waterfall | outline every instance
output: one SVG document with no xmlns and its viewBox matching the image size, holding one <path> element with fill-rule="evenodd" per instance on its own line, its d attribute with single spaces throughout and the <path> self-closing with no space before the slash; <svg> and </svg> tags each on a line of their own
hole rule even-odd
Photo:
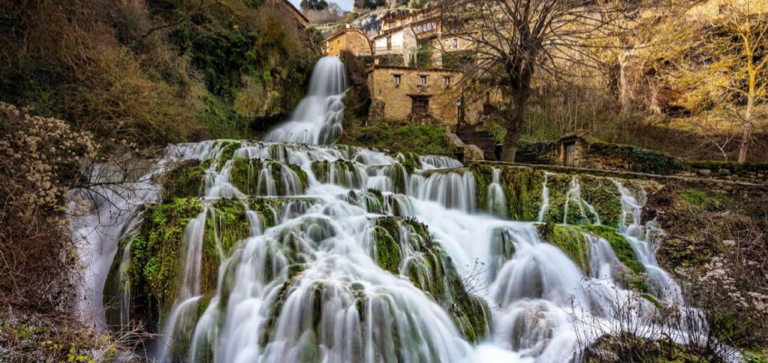
<svg viewBox="0 0 768 363">
<path fill-rule="evenodd" d="M 579 265 L 568 252 L 541 238 L 536 222 L 509 221 L 502 217 L 505 204 L 500 168 L 492 171 L 488 200 L 492 214 L 477 213 L 475 176 L 452 158 L 421 156 L 414 170 L 406 170 L 406 157 L 356 147 L 250 142 L 240 142 L 229 160 L 207 163 L 199 195 L 203 210 L 187 223 L 180 255 L 179 290 L 171 309 L 159 322 L 154 358 L 161 362 L 318 361 L 397 361 L 412 362 L 521 361 L 562 362 L 572 358 L 578 342 L 576 319 L 595 319 L 610 326 L 610 306 L 637 293 L 624 287 L 622 273 L 628 270 L 610 242 L 585 227 L 561 225 L 565 228 L 584 228 L 583 253 L 587 256 L 586 267 Z M 648 293 L 665 302 L 682 301 L 678 286 L 653 258 L 657 237 L 663 233 L 652 222 L 642 226 L 643 191 L 630 189 L 613 180 L 621 195 L 622 217 L 615 231 L 632 246 L 648 281 Z M 184 160 L 217 160 L 225 154 L 222 140 L 169 146 L 161 164 L 170 166 Z M 241 203 L 246 224 L 244 237 L 225 249 L 219 236 L 226 231 L 211 221 L 227 217 L 213 206 L 223 199 Z M 474 345 L 467 334 L 480 326 L 461 319 L 483 315 L 485 310 L 456 313 L 454 302 L 470 293 L 488 306 L 488 330 L 478 333 Z M 573 177 L 561 196 L 587 220 L 599 224 L 598 212 L 584 201 L 578 179 Z M 201 252 L 213 247 L 219 263 L 212 292 L 201 291 Z M 538 218 L 547 212 L 553 174 L 545 174 Z M 119 270 L 123 276 L 131 261 L 132 243 L 123 246 Z M 141 215 L 123 221 L 123 235 L 134 234 Z M 640 298 L 637 314 L 646 314 L 654 308 Z M 462 289 L 455 286 L 457 276 L 473 276 Z M 600 332 L 590 332 L 585 339 L 596 339 Z"/>
<path fill-rule="evenodd" d="M 117 275 L 120 282 L 116 295 L 121 302 L 118 322 L 125 328 L 136 326 L 132 319 L 146 319 L 149 331 L 160 331 L 150 357 L 160 362 L 476 362 L 562 362 L 572 360 L 580 342 L 592 342 L 609 326 L 620 325 L 609 312 L 616 303 L 641 295 L 624 276 L 629 272 L 648 286 L 643 295 L 682 307 L 682 295 L 675 281 L 658 265 L 654 256 L 661 230 L 652 222 L 642 223 L 641 214 L 645 198 L 642 188 L 612 180 L 620 195 L 621 213 L 617 228 L 602 225 L 597 209 L 589 203 L 590 183 L 583 188 L 575 175 L 565 189 L 566 175 L 544 172 L 540 201 L 528 202 L 533 189 L 511 192 L 500 168 L 493 168 L 487 192 L 487 210 L 479 210 L 474 170 L 449 157 L 400 154 L 333 144 L 340 132 L 346 83 L 344 68 L 338 57 L 321 58 L 313 73 L 309 92 L 288 121 L 270 132 L 265 142 L 218 140 L 168 146 L 157 167 L 119 195 L 111 188 L 90 199 L 93 212 L 72 222 L 72 234 L 83 242 L 79 252 L 88 267 L 79 290 L 81 315 L 95 316 L 94 325 L 105 326 L 106 277 Z M 145 249 L 157 226 L 152 213 L 142 213 L 141 205 L 176 208 L 180 199 L 196 207 L 169 233 L 177 239 L 166 245 L 173 266 L 166 275 L 157 275 Z M 148 300 L 147 306 L 132 304 L 137 294 L 131 294 L 146 274 L 171 286 L 167 301 Z M 181 195 L 162 195 L 157 181 L 177 170 L 183 175 L 196 175 Z M 524 203 L 527 212 L 538 222 L 507 220 L 512 203 Z M 634 321 L 654 312 L 655 307 L 643 297 L 632 308 Z M 565 200 L 562 224 L 543 223 L 548 210 Z M 596 321 L 595 330 L 580 331 L 579 320 Z M 131 314 L 132 309 L 154 309 L 151 314 Z M 160 294 L 145 288 L 143 295 Z M 549 236 L 542 230 L 556 228 Z"/>
<path fill-rule="evenodd" d="M 343 100 L 346 90 L 346 75 L 343 63 L 338 57 L 324 57 L 318 61 L 311 77 L 309 91 L 305 98 L 301 101 L 291 116 L 289 120 L 280 125 L 265 136 L 265 141 L 273 141 L 318 144 L 332 144 L 342 132 L 341 122 L 344 109 Z"/>
<path fill-rule="evenodd" d="M 194 312 L 200 297 L 200 287 L 202 260 L 203 239 L 208 212 L 206 207 L 197 217 L 189 222 L 185 229 L 184 236 L 185 254 L 183 262 L 183 270 L 176 302 L 164 324 L 163 333 L 157 344 L 157 350 L 156 357 L 159 362 L 171 362 L 172 358 L 170 354 L 174 344 L 173 338 L 180 324 L 180 320 L 187 318 Z M 184 323 L 181 328 L 192 328 Z"/>
<path fill-rule="evenodd" d="M 500 184 L 501 169 L 496 168 L 492 168 L 492 181 L 488 188 L 488 201 L 487 199 L 488 212 L 503 218 L 507 218 L 507 204 L 503 189 Z"/>
<path fill-rule="evenodd" d="M 619 181 L 612 179 L 621 194 L 622 216 L 619 222 L 619 230 L 624 237 L 631 245 L 637 256 L 646 269 L 649 279 L 649 289 L 656 296 L 669 303 L 683 304 L 683 297 L 680 288 L 671 276 L 658 265 L 655 256 L 658 240 L 664 234 L 652 221 L 643 226 L 641 217 L 644 197 L 644 191 L 640 192 L 639 199 L 631 191 L 622 185 Z M 628 217 L 632 222 L 627 224 Z"/>
<path fill-rule="evenodd" d="M 585 207 L 594 218 L 594 224 L 601 224 L 600 218 L 594 207 L 582 199 L 580 184 L 578 178 L 574 176 L 571 180 L 570 187 L 566 195 L 566 199 L 564 207 L 563 224 L 568 224 L 568 220 L 569 210 L 571 203 L 575 203 L 579 210 L 579 213 L 582 219 L 577 221 L 571 221 L 579 224 L 590 224 L 591 222 L 588 215 L 586 214 Z"/>
<path fill-rule="evenodd" d="M 542 203 L 537 219 L 538 222 L 543 222 L 546 213 L 549 209 L 549 190 L 547 184 L 548 178 L 550 173 L 545 171 L 544 175 L 544 179 L 542 187 Z"/>
</svg>

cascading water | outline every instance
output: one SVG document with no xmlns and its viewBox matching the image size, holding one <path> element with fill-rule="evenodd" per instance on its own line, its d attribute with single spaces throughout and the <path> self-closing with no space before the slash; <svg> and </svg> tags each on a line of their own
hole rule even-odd
<svg viewBox="0 0 768 363">
<path fill-rule="evenodd" d="M 159 191 L 152 178 L 185 161 L 197 161 L 203 171 L 197 194 L 178 196 L 201 205 L 187 220 L 178 255 L 178 272 L 168 280 L 178 288 L 168 309 L 154 307 L 160 315 L 149 329 L 160 333 L 152 353 L 159 362 L 352 362 L 564 362 L 574 358 L 579 332 L 574 319 L 589 317 L 610 326 L 610 308 L 615 302 L 635 294 L 622 279 L 628 262 L 598 230 L 573 225 L 601 224 L 597 210 L 584 200 L 578 179 L 574 177 L 564 194 L 550 196 L 554 173 L 543 173 L 539 202 L 530 221 L 506 221 L 507 206 L 521 201 L 506 201 L 500 170 L 495 168 L 487 192 L 489 210 L 478 210 L 474 174 L 451 157 L 394 155 L 362 148 L 309 145 L 331 143 L 338 137 L 345 84 L 343 67 L 337 58 L 323 58 L 313 73 L 311 90 L 290 121 L 269 133 L 267 140 L 309 143 L 305 144 L 216 141 L 169 146 L 157 169 L 142 179 L 143 192 L 130 195 L 126 201 L 109 204 L 125 207 L 127 214 L 109 214 L 106 207 L 73 222 L 72 231 L 86 240 L 81 253 L 85 261 L 93 261 L 82 289 L 82 311 L 101 311 L 102 291 L 111 260 L 118 257 L 114 298 L 121 299 L 119 323 L 129 328 L 134 317 L 130 313 L 138 282 L 130 279 L 152 273 L 159 267 L 147 263 L 139 275 L 131 275 L 135 249 L 146 248 L 146 231 L 137 231 L 142 219 L 151 218 L 137 206 L 158 202 Z M 614 180 L 621 198 L 621 218 L 614 232 L 629 243 L 649 281 L 648 293 L 665 302 L 681 302 L 680 289 L 654 259 L 655 237 L 663 233 L 651 224 L 641 225 L 642 197 Z M 540 229 L 558 197 L 565 199 L 562 227 L 585 237 L 570 252 L 543 238 Z M 568 219 L 568 208 L 579 208 L 580 221 Z M 640 301 L 638 315 L 653 309 L 653 305 Z M 218 211 L 221 202 L 234 203 L 229 212 Z M 105 223 L 108 233 L 86 234 Z M 235 234 L 233 225 L 240 217 L 246 225 Z M 589 340 L 599 337 L 600 331 L 587 333 Z M 98 199 L 91 202 L 107 206 L 106 200 Z M 103 313 L 94 320 L 103 324 Z"/>
<path fill-rule="evenodd" d="M 488 212 L 503 218 L 507 218 L 507 213 L 506 209 L 507 205 L 506 198 L 503 190 L 500 184 L 501 169 L 493 168 L 492 175 L 492 183 L 488 187 L 488 199 L 487 203 L 488 207 Z"/>
<path fill-rule="evenodd" d="M 307 95 L 299 104 L 289 120 L 279 126 L 266 135 L 265 140 L 270 141 L 305 143 L 318 144 L 332 144 L 341 133 L 342 129 L 341 121 L 344 109 L 343 100 L 346 89 L 346 75 L 343 63 L 338 57 L 324 57 L 317 62 L 311 78 L 309 91 Z"/>
<path fill-rule="evenodd" d="M 613 302 L 633 292 L 619 288 L 620 262 L 605 239 L 587 233 L 590 249 L 589 273 L 585 272 L 560 249 L 541 239 L 535 222 L 505 221 L 476 210 L 474 176 L 464 169 L 443 169 L 456 166 L 456 162 L 425 157 L 413 174 L 400 169 L 403 158 L 365 149 L 291 144 L 241 143 L 229 161 L 208 165 L 203 190 L 203 211 L 190 221 L 186 229 L 178 296 L 172 308 L 162 320 L 154 357 L 160 361 L 197 361 L 201 362 L 278 361 L 473 361 L 484 360 L 562 362 L 574 355 L 576 339 L 572 305 L 607 309 Z M 484 287 L 476 291 L 490 307 L 490 334 L 478 336 L 478 346 L 467 341 L 465 326 L 458 324 L 435 291 L 441 291 L 449 297 L 458 292 L 437 287 L 441 280 L 431 280 L 435 261 L 451 261 L 458 272 L 478 261 L 493 265 L 481 273 Z M 222 255 L 214 292 L 200 291 L 200 253 L 205 233 L 221 234 L 201 227 L 216 214 L 207 205 L 230 196 L 242 201 L 249 225 L 248 236 L 226 251 L 216 238 L 216 255 Z M 679 289 L 652 257 L 654 228 L 640 225 L 639 210 L 643 207 L 633 193 L 616 181 L 622 200 L 622 223 L 617 230 L 631 243 L 654 286 L 673 293 L 657 293 L 661 300 L 679 299 Z M 189 159 L 214 160 L 223 154 L 216 142 L 171 146 L 164 162 Z M 387 230 L 397 242 L 400 263 L 388 268 L 380 243 L 387 216 L 403 217 Z M 425 250 L 404 217 L 417 219 L 425 224 L 439 250 Z M 246 174 L 256 185 L 274 185 L 269 188 L 239 189 L 237 179 Z M 273 202 L 267 214 L 250 210 L 254 199 Z M 568 201 L 585 203 L 574 180 L 567 194 Z M 424 258 L 443 249 L 447 260 Z M 242 162 L 249 166 L 238 172 Z"/>
</svg>

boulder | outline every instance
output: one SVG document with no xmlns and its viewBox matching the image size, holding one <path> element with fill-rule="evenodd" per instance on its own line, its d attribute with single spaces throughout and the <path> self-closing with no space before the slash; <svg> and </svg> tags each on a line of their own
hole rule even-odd
<svg viewBox="0 0 768 363">
<path fill-rule="evenodd" d="M 472 144 L 464 146 L 464 153 L 463 153 L 465 161 L 484 161 L 484 154 L 482 150 L 477 146 Z"/>
</svg>

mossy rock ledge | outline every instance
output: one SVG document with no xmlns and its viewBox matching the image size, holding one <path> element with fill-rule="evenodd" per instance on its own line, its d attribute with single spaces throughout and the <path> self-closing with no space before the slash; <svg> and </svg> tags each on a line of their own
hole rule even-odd
<svg viewBox="0 0 768 363">
<path fill-rule="evenodd" d="M 590 275 L 590 262 L 592 245 L 588 235 L 602 238 L 608 242 L 617 258 L 626 269 L 621 272 L 618 277 L 620 283 L 625 287 L 646 293 L 647 289 L 645 278 L 645 267 L 638 259 L 636 254 L 630 243 L 613 228 L 601 225 L 576 226 L 547 223 L 538 226 L 539 234 L 543 240 L 556 246 L 566 254 L 582 271 L 586 275 Z"/>
<path fill-rule="evenodd" d="M 481 298 L 468 293 L 454 263 L 441 246 L 433 241 L 427 226 L 413 219 L 404 219 L 396 217 L 381 217 L 373 221 L 371 254 L 380 267 L 394 274 L 401 274 L 408 277 L 414 285 L 431 296 L 437 303 L 447 310 L 459 329 L 469 341 L 476 342 L 488 335 L 491 315 L 487 303 Z"/>
<path fill-rule="evenodd" d="M 123 239 L 120 243 L 105 285 L 103 299 L 108 325 L 120 327 L 120 304 L 123 293 L 128 292 L 130 297 L 128 313 L 134 324 L 142 324 L 150 331 L 154 331 L 176 302 L 179 287 L 181 283 L 185 253 L 185 231 L 191 221 L 199 216 L 203 211 L 207 211 L 204 224 L 200 287 L 202 296 L 212 296 L 215 291 L 219 266 L 222 260 L 238 242 L 249 236 L 249 224 L 244 204 L 239 200 L 225 199 L 214 201 L 204 201 L 198 198 L 179 198 L 167 203 L 152 204 L 145 207 L 140 225 L 132 235 Z M 121 291 L 128 285 L 130 291 Z"/>
<path fill-rule="evenodd" d="M 654 190 L 659 188 L 658 184 L 653 182 L 612 178 L 582 174 L 569 174 L 557 172 L 546 172 L 541 169 L 524 166 L 482 163 L 474 163 L 469 166 L 469 170 L 473 173 L 476 184 L 476 197 L 478 209 L 482 211 L 487 210 L 488 188 L 492 181 L 493 169 L 500 170 L 500 185 L 504 193 L 507 205 L 507 214 L 511 220 L 524 221 L 537 221 L 543 204 L 543 187 L 546 181 L 549 199 L 543 218 L 543 222 L 560 223 L 566 222 L 575 225 L 588 225 L 597 223 L 608 226 L 616 227 L 620 224 L 622 215 L 621 193 L 616 182 L 633 191 L 643 189 Z M 580 189 L 580 198 L 569 198 L 568 193 L 575 179 Z M 589 209 L 590 205 L 598 215 L 596 217 Z M 568 205 L 566 218 L 566 202 Z"/>
<path fill-rule="evenodd" d="M 308 177 L 306 172 L 297 166 L 276 161 L 256 159 L 247 159 L 239 157 L 232 158 L 231 179 L 231 183 L 239 190 L 247 195 L 254 196 L 264 196 L 268 195 L 277 196 L 285 196 L 298 195 L 302 194 L 308 185 Z M 268 172 L 274 184 L 274 190 L 270 192 L 267 188 L 265 183 L 263 186 L 260 182 L 262 172 Z M 285 180 L 292 181 L 286 185 Z"/>
</svg>

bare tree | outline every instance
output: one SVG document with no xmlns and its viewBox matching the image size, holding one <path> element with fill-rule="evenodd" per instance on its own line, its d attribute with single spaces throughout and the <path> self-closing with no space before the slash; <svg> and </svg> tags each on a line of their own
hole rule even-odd
<svg viewBox="0 0 768 363">
<path fill-rule="evenodd" d="M 502 99 L 500 104 L 507 132 L 504 144 L 503 161 L 513 161 L 523 128 L 525 112 L 531 95 L 534 77 L 537 72 L 545 72 L 562 81 L 572 75 L 573 66 L 596 68 L 600 64 L 593 51 L 610 43 L 606 40 L 620 31 L 626 31 L 628 24 L 638 8 L 635 2 L 596 0 L 469 0 L 456 4 L 451 0 L 442 0 L 441 22 L 444 34 L 459 40 L 465 46 L 461 56 L 472 59 L 461 65 L 467 76 L 466 81 L 479 88 L 499 90 Z M 446 52 L 446 56 L 459 52 Z"/>
<path fill-rule="evenodd" d="M 768 16 L 765 5 L 758 1 L 742 0 L 724 0 L 720 10 L 724 16 L 726 31 L 739 37 L 739 42 L 730 43 L 730 47 L 740 48 L 733 52 L 735 68 L 733 69 L 732 82 L 727 88 L 742 98 L 746 98 L 746 106 L 742 112 L 734 110 L 742 125 L 738 159 L 739 164 L 746 162 L 748 149 L 752 141 L 752 134 L 760 117 L 756 112 L 756 107 L 765 101 L 768 96 L 768 80 L 765 76 L 768 68 Z"/>
</svg>

